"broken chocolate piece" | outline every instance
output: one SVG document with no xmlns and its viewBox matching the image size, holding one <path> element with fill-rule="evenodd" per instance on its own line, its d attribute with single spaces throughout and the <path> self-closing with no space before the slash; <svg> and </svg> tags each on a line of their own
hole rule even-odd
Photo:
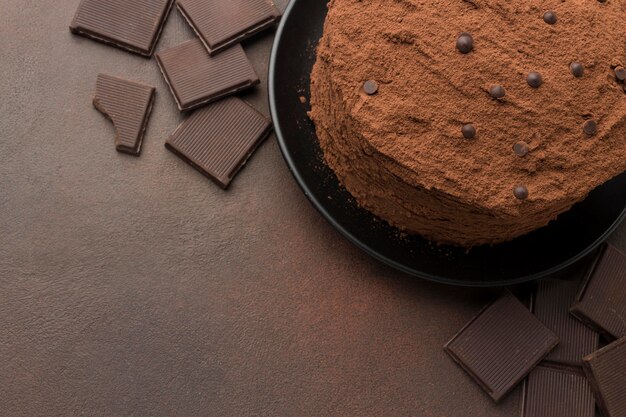
<svg viewBox="0 0 626 417">
<path fill-rule="evenodd" d="M 210 1 L 202 0 L 177 0 L 177 7 L 185 19 L 197 34 L 211 56 L 275 24 L 280 18 L 281 14 L 270 0 L 214 0 Z"/>
<path fill-rule="evenodd" d="M 97 0 L 82 0 L 70 26 L 71 32 L 91 38 L 126 50 L 149 58 L 153 52 L 174 0 L 109 0 L 105 1 Z"/>
<path fill-rule="evenodd" d="M 577 302 L 571 307 L 571 313 L 586 324 L 607 337 L 615 338 L 626 337 L 626 255 L 610 244 L 606 244 L 602 249 L 599 256 L 588 272 L 577 298 Z"/>
<path fill-rule="evenodd" d="M 595 405 L 594 396 L 589 383 L 581 371 L 569 370 L 542 366 L 538 366 L 529 375 L 524 384 L 521 417 L 595 417 Z"/>
<path fill-rule="evenodd" d="M 117 151 L 139 156 L 145 131 L 152 108 L 154 98 L 155 88 L 147 85 L 100 73 L 97 78 L 96 89 L 93 101 L 95 107 L 112 121 L 116 134 L 115 143 Z"/>
<path fill-rule="evenodd" d="M 156 53 L 156 59 L 159 67 L 176 101 L 179 110 L 186 111 L 217 100 L 223 97 L 254 86 L 259 83 L 259 79 L 241 46 L 236 45 L 219 55 L 214 57 L 209 56 L 199 39 L 192 39 L 172 48 Z"/>
<path fill-rule="evenodd" d="M 605 416 L 610 417 L 622 417 L 626 416 L 626 336 L 597 351 L 584 358 L 584 369 L 596 398 L 599 407 Z"/>
<path fill-rule="evenodd" d="M 494 400 L 498 401 L 518 384 L 558 343 L 558 337 L 538 320 L 520 301 L 507 291 L 502 297 L 484 309 L 444 346 L 445 350 Z"/>
<path fill-rule="evenodd" d="M 555 364 L 576 367 L 581 367 L 583 357 L 593 352 L 599 348 L 599 334 L 586 326 L 569 313 L 569 307 L 576 298 L 580 282 L 551 279 L 545 279 L 538 282 L 531 308 L 536 317 L 559 337 L 561 343 L 543 360 Z"/>
<path fill-rule="evenodd" d="M 230 97 L 212 104 L 193 113 L 186 118 L 166 142 L 166 147 L 182 158 L 221 187 L 226 189 L 238 171 L 245 163 L 257 147 L 269 134 L 271 130 L 271 122 L 265 117 L 239 98 Z"/>
</svg>

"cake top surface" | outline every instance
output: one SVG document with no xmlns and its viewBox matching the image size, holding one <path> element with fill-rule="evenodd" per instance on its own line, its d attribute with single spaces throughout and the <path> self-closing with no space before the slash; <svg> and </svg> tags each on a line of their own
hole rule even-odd
<svg viewBox="0 0 626 417">
<path fill-rule="evenodd" d="M 438 190 L 476 206 L 508 214 L 532 213 L 557 205 L 566 207 L 586 196 L 588 192 L 626 169 L 626 88 L 619 75 L 621 67 L 626 66 L 626 0 L 544 0 L 392 0 L 331 0 L 323 39 L 318 48 L 318 57 L 328 65 L 333 87 L 346 105 L 348 116 L 361 135 L 382 155 L 390 158 L 404 168 L 406 182 L 429 189 Z"/>
</svg>

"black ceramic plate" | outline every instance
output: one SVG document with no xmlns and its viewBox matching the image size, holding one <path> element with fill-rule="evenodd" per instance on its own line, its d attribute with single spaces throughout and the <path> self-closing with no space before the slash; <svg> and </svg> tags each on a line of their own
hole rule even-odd
<svg viewBox="0 0 626 417">
<path fill-rule="evenodd" d="M 578 204 L 545 227 L 507 243 L 473 248 L 468 252 L 458 248 L 436 245 L 418 236 L 400 237 L 399 231 L 357 205 L 348 192 L 340 186 L 333 172 L 325 165 L 312 122 L 307 117 L 308 104 L 301 104 L 300 97 L 304 96 L 308 103 L 310 71 L 315 60 L 315 48 L 321 36 L 327 9 L 325 0 L 292 0 L 279 27 L 271 56 L 269 82 L 270 108 L 281 150 L 292 173 L 308 198 L 327 220 L 350 241 L 377 259 L 408 274 L 431 280 L 459 285 L 486 286 L 507 285 L 535 279 L 554 273 L 572 264 L 591 252 L 615 229 L 626 213 L 626 174 L 620 175 L 591 193 L 586 200 Z"/>
</svg>

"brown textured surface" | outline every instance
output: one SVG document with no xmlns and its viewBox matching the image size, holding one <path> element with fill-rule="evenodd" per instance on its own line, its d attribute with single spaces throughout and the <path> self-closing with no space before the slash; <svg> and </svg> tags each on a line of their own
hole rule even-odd
<svg viewBox="0 0 626 417">
<path fill-rule="evenodd" d="M 625 337 L 584 358 L 584 369 L 594 391 L 599 406 L 606 417 L 626 417 L 626 337 Z"/>
<path fill-rule="evenodd" d="M 104 74 L 99 74 L 97 78 L 96 87 L 93 103 L 95 107 L 112 121 L 115 131 L 115 144 L 118 151 L 136 155 L 140 155 L 143 138 L 152 108 L 155 91 L 154 87 Z"/>
<path fill-rule="evenodd" d="M 174 0 L 135 0 L 131 1 L 123 0 L 82 0 L 70 26 L 71 31 L 103 42 L 112 44 L 123 49 L 146 56 L 151 56 L 153 52 Z"/>
<path fill-rule="evenodd" d="M 571 312 L 581 320 L 598 331 L 614 338 L 618 338 L 626 335 L 626 255 L 611 244 L 605 246 L 594 266 L 590 269 L 579 293 L 577 302 L 571 308 Z"/>
<path fill-rule="evenodd" d="M 595 401 L 589 383 L 583 374 L 562 369 L 539 366 L 532 371 L 524 382 L 521 417 L 595 417 Z"/>
<path fill-rule="evenodd" d="M 582 358 L 599 348 L 599 334 L 586 326 L 570 314 L 569 308 L 576 298 L 580 284 L 580 280 L 568 280 L 546 279 L 539 282 L 534 297 L 532 311 L 538 319 L 558 336 L 560 340 L 559 344 L 544 360 L 563 365 L 581 367 L 582 363 Z"/>
<path fill-rule="evenodd" d="M 259 78 L 240 45 L 236 45 L 219 55 L 213 57 L 209 56 L 199 39 L 192 39 L 172 48 L 161 51 L 156 54 L 156 60 L 163 74 L 180 110 L 189 110 L 214 101 L 228 95 L 254 86 L 259 83 Z"/>
<path fill-rule="evenodd" d="M 292 178 L 273 135 L 261 146 L 225 193 L 162 146 L 182 119 L 154 62 L 71 34 L 66 29 L 79 0 L 36 1 L 2 0 L 0 79 L 0 156 L 0 417 L 217 417 L 355 416 L 364 417 L 519 417 L 520 388 L 495 405 L 443 351 L 440 347 L 492 297 L 493 292 L 436 285 L 407 277 L 375 262 L 344 239 L 315 210 Z M 96 75 L 103 72 L 141 81 L 158 88 L 140 159 L 111 151 L 112 126 L 91 104 Z M 243 46 L 263 82 L 243 98 L 267 116 L 266 75 L 272 32 L 268 31 Z M 171 13 L 158 48 L 174 46 L 195 36 L 178 13 Z M 626 249 L 626 223 L 611 238 L 622 249 Z M 276 0 L 282 11 L 287 2 Z"/>
<path fill-rule="evenodd" d="M 503 296 L 482 311 L 445 345 L 445 349 L 459 365 L 468 372 L 495 401 L 499 401 L 537 365 L 558 343 L 558 337 L 534 317 L 526 307 L 512 294 L 506 292 Z"/>
<path fill-rule="evenodd" d="M 271 0 L 239 0 L 217 1 L 193 0 L 177 0 L 178 9 L 199 37 L 211 55 L 226 49 L 235 44 L 275 24 L 280 19 L 280 13 Z"/>
<path fill-rule="evenodd" d="M 259 144 L 267 137 L 271 130 L 271 121 L 265 117 L 239 98 L 229 97 L 196 111 L 183 122 L 166 142 L 166 147 L 184 159 L 223 188 L 227 188 L 237 172 L 245 163 Z"/>
<path fill-rule="evenodd" d="M 626 170 L 626 95 L 614 76 L 612 66 L 626 62 L 623 19 L 626 0 L 590 1 L 529 0 L 524 2 L 505 0 L 406 0 L 390 2 L 382 0 L 332 0 L 312 77 L 311 113 L 327 161 L 360 204 L 395 225 L 437 241 L 469 246 L 508 240 L 538 228 L 586 196 L 590 190 Z M 460 54 L 455 47 L 456 36 L 465 31 L 472 33 L 475 49 L 469 54 Z M 544 84 L 535 90 L 526 83 L 526 75 L 533 70 L 543 74 Z M 583 133 L 582 126 L 589 117 L 598 121 L 599 133 L 592 138 Z M 570 73 L 569 64 L 577 59 L 585 64 L 585 76 L 577 79 Z M 466 122 L 474 125 L 478 133 L 473 140 L 463 140 L 460 129 Z M 488 88 L 499 83 L 507 90 L 504 100 L 490 98 Z M 519 140 L 529 144 L 530 153 L 522 158 L 514 154 L 512 147 Z M 370 97 L 361 91 L 364 80 L 377 80 L 378 92 Z M 520 184 L 528 187 L 529 197 L 521 202 L 513 196 L 513 188 Z M 560 20 L 553 26 L 542 20 L 544 10 L 555 10 Z"/>
</svg>

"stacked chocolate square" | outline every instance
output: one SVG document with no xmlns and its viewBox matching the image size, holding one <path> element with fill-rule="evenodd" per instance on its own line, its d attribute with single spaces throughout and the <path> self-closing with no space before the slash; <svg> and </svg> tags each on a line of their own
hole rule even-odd
<svg viewBox="0 0 626 417">
<path fill-rule="evenodd" d="M 156 60 L 180 112 L 187 112 L 186 118 L 166 142 L 166 147 L 225 189 L 256 148 L 271 132 L 271 121 L 233 94 L 254 87 L 260 80 L 239 42 L 277 23 L 281 15 L 270 0 L 178 0 L 175 5 L 196 34 L 196 38 L 157 53 Z M 70 28 L 71 32 L 95 39 L 149 58 L 153 53 L 174 1 L 170 0 L 82 0 Z M 116 147 L 118 151 L 139 156 L 155 93 L 155 87 L 100 73 L 97 80 L 93 105 L 113 122 L 116 133 Z"/>
<path fill-rule="evenodd" d="M 528 308 L 508 291 L 492 304 L 486 307 L 446 344 L 445 351 L 497 402 L 524 380 L 521 417 L 595 417 L 595 404 L 606 417 L 626 417 L 626 256 L 614 247 L 608 244 L 603 247 L 581 282 L 555 279 L 540 281 L 534 289 Z M 603 341 L 608 344 L 601 348 Z"/>
</svg>

